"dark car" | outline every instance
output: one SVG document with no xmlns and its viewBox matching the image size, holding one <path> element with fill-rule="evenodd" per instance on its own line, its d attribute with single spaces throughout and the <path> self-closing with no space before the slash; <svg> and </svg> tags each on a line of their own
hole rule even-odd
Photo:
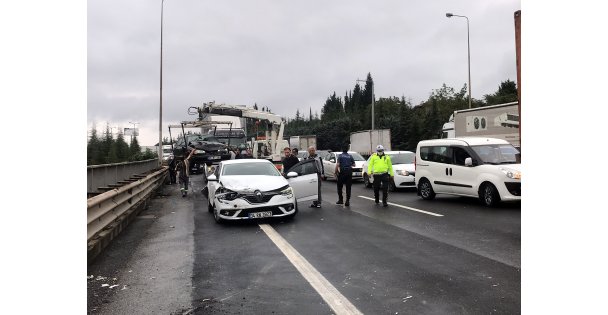
<svg viewBox="0 0 608 315">
<path fill-rule="evenodd" d="M 211 135 L 186 135 L 185 138 L 188 145 L 187 148 L 182 137 L 175 146 L 174 153 L 175 158 L 179 160 L 192 149 L 197 150 L 192 157 L 190 165 L 192 170 L 198 173 L 203 165 L 219 164 L 218 163 L 223 160 L 227 160 L 231 159 L 231 155 L 226 144 L 221 143 L 217 138 Z"/>
</svg>

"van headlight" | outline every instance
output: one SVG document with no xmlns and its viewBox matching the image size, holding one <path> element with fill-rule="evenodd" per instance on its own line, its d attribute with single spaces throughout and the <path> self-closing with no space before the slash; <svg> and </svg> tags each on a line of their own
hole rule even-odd
<svg viewBox="0 0 608 315">
<path fill-rule="evenodd" d="M 287 196 L 285 197 L 292 198 L 293 196 L 293 189 L 292 187 L 288 187 L 281 191 L 280 190 L 280 194 L 283 196 Z"/>
<path fill-rule="evenodd" d="M 521 173 L 520 171 L 510 170 L 512 169 L 501 168 L 501 170 L 508 178 L 515 179 L 521 179 Z"/>
</svg>

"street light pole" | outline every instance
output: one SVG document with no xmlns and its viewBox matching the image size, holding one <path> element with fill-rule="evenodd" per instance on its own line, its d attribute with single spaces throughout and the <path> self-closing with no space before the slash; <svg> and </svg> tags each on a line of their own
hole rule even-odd
<svg viewBox="0 0 608 315">
<path fill-rule="evenodd" d="M 458 17 L 462 17 L 466 18 L 467 22 L 467 36 L 468 56 L 468 80 L 469 108 L 472 108 L 471 103 L 471 83 L 470 62 L 470 42 L 469 21 L 468 17 L 459 15 L 455 15 L 451 13 L 446 13 L 446 17 L 450 18 L 453 16 Z"/>
<path fill-rule="evenodd" d="M 375 119 L 374 110 L 375 104 L 374 87 L 374 83 L 372 80 L 372 85 L 371 89 L 372 95 L 372 130 L 375 130 Z M 358 79 L 355 81 L 360 82 L 366 82 L 368 81 Z"/>
<path fill-rule="evenodd" d="M 159 165 L 162 164 L 162 81 L 163 83 L 162 76 L 162 69 L 163 71 L 162 62 L 163 52 L 162 48 L 163 42 L 163 14 L 164 0 L 161 0 L 161 22 L 160 45 L 160 95 L 159 118 L 159 123 L 158 152 Z"/>
</svg>

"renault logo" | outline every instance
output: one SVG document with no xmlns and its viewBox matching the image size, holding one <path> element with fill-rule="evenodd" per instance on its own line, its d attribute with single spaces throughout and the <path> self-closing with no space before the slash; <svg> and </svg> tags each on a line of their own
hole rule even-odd
<svg viewBox="0 0 608 315">
<path fill-rule="evenodd" d="M 261 202 L 263 199 L 263 195 L 261 191 L 257 190 L 254 193 L 256 197 L 258 202 Z"/>
</svg>

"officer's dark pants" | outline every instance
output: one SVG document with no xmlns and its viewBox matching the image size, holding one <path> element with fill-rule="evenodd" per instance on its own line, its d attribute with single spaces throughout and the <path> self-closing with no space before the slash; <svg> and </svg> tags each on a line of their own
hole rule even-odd
<svg viewBox="0 0 608 315">
<path fill-rule="evenodd" d="M 342 189 L 343 191 L 343 186 L 346 185 L 346 200 L 350 200 L 351 195 L 352 175 L 352 170 L 345 170 L 339 172 L 337 180 L 337 186 L 339 201 L 343 201 L 343 196 Z"/>
<path fill-rule="evenodd" d="M 382 200 L 385 205 L 387 202 L 388 191 L 389 181 L 389 175 L 390 174 L 387 173 L 383 174 L 374 174 L 374 181 L 373 185 L 374 189 L 374 195 L 376 203 L 380 202 L 379 201 L 379 195 L 380 185 L 382 184 L 383 199 Z"/>
</svg>

